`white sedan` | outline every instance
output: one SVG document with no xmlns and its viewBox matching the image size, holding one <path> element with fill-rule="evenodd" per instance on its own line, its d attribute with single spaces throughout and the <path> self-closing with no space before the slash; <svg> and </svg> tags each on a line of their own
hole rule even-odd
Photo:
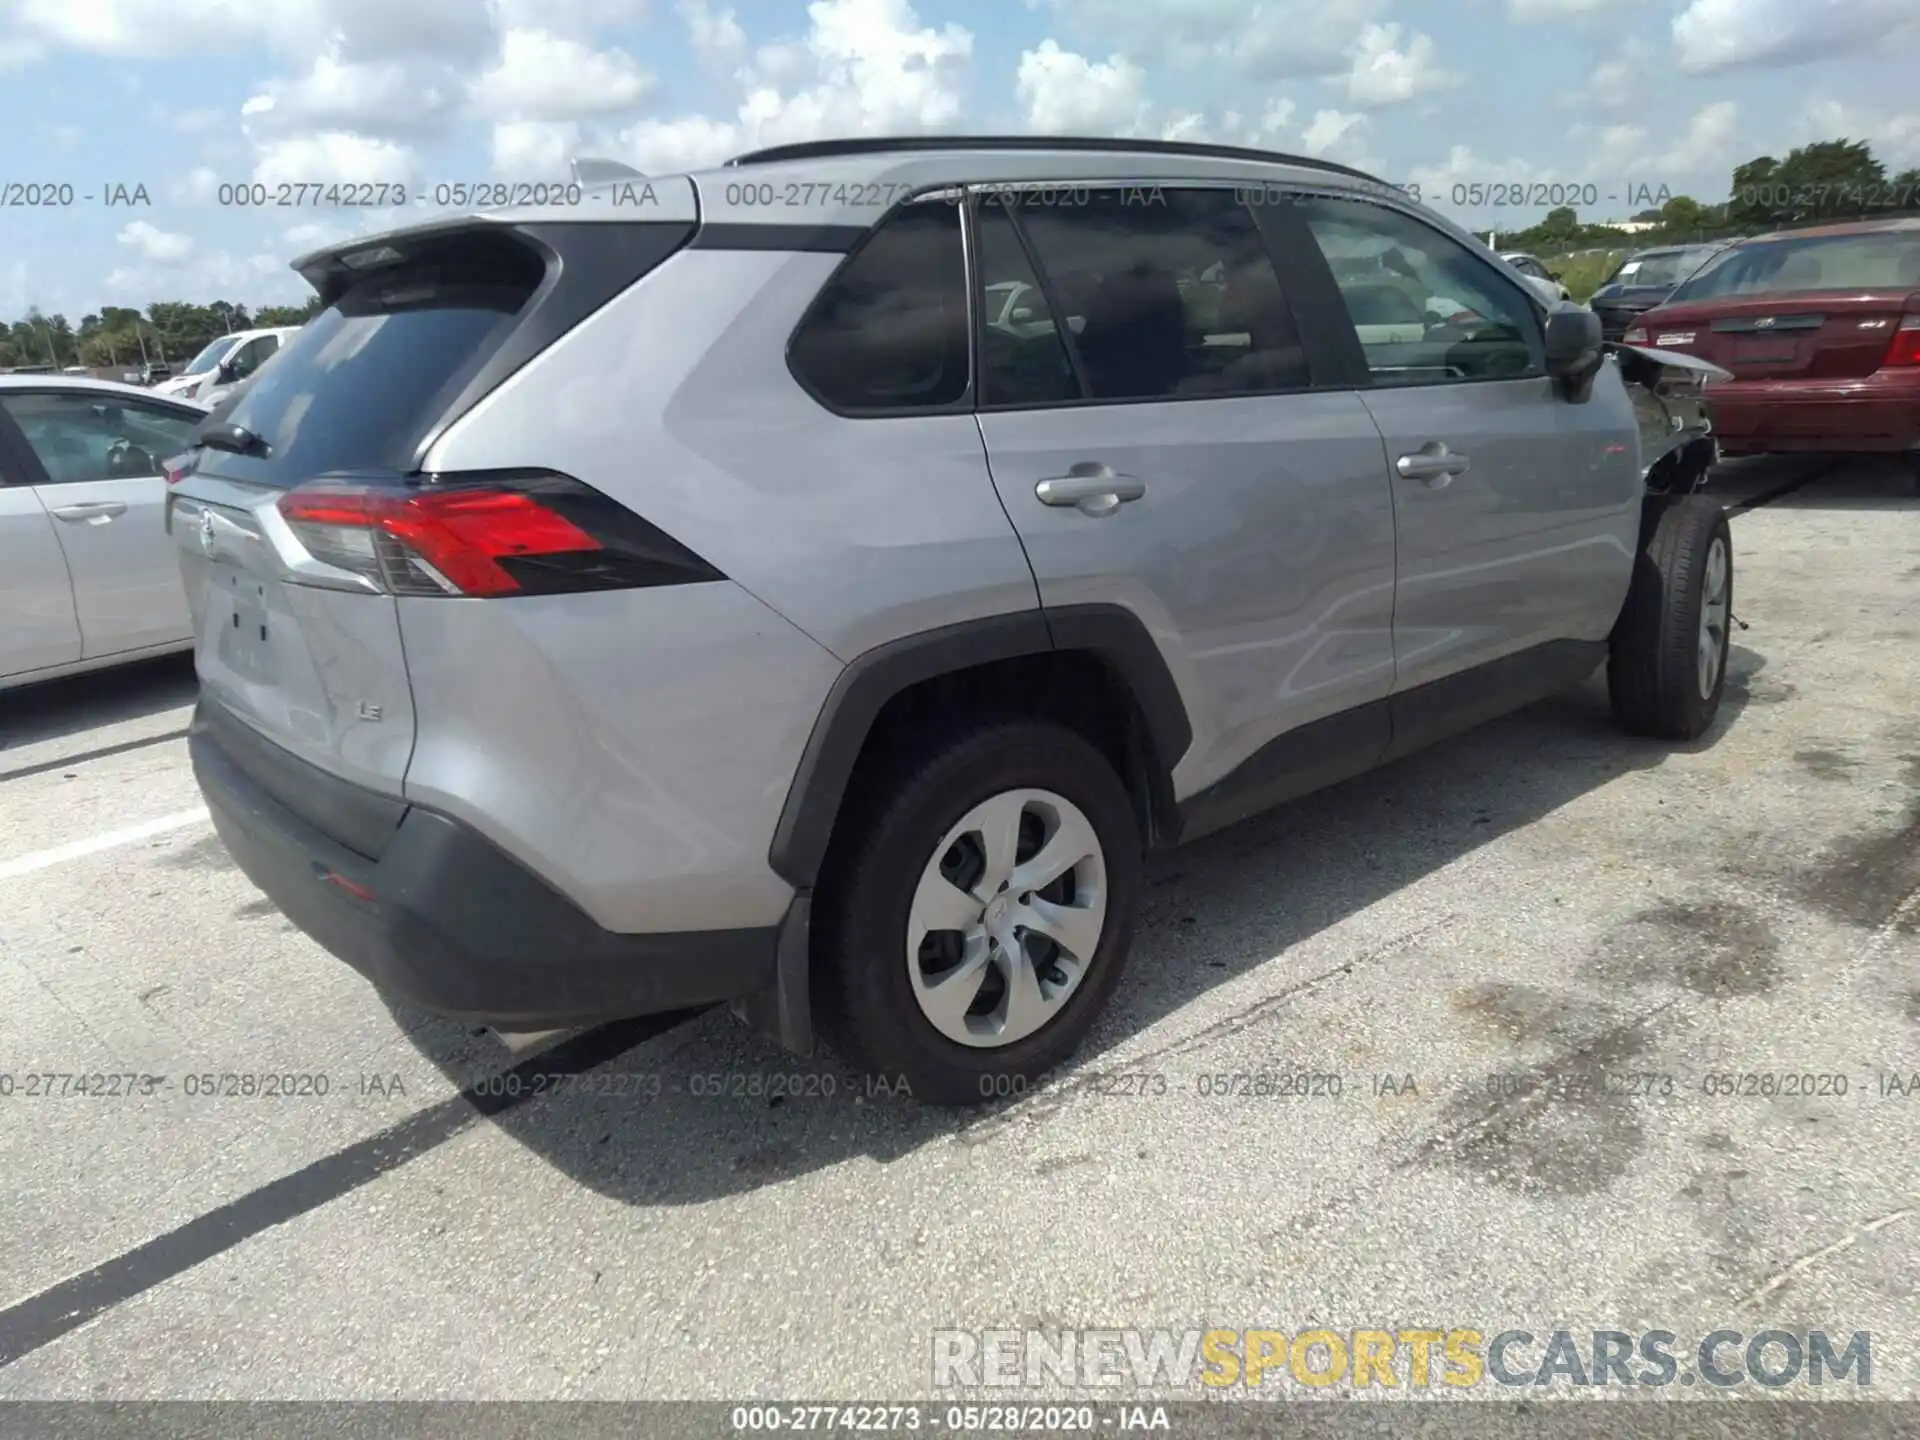
<svg viewBox="0 0 1920 1440">
<path fill-rule="evenodd" d="M 191 625 L 176 553 L 164 529 L 166 486 L 164 462 L 188 449 L 191 435 L 207 413 L 204 406 L 132 386 L 65 375 L 0 375 L 0 689 L 191 648 Z"/>
</svg>

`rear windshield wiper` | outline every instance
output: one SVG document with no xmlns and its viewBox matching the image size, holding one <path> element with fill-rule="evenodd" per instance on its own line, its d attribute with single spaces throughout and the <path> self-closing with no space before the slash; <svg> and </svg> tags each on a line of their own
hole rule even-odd
<svg viewBox="0 0 1920 1440">
<path fill-rule="evenodd" d="M 212 448 L 244 456 L 263 457 L 269 452 L 266 442 L 254 432 L 238 424 L 222 423 L 208 426 L 198 437 L 199 443 Z"/>
</svg>

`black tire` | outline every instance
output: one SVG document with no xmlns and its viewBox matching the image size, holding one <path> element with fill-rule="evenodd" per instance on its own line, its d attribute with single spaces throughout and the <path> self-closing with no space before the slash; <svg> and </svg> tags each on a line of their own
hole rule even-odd
<svg viewBox="0 0 1920 1440">
<path fill-rule="evenodd" d="M 1079 734 L 1051 722 L 1008 718 L 933 741 L 880 778 L 863 800 L 850 796 L 849 833 L 837 839 L 820 887 L 814 934 L 815 1009 L 819 1032 L 831 1047 L 874 1079 L 876 1089 L 936 1105 L 965 1106 L 1023 1092 L 1070 1056 L 1113 993 L 1129 950 L 1142 882 L 1141 834 L 1129 793 L 1108 761 Z M 1079 806 L 1097 836 L 1106 870 L 1107 909 L 1102 933 L 1082 979 L 1051 1020 L 1030 1036 L 1001 1048 L 976 1048 L 948 1039 L 927 1019 L 914 995 L 906 961 L 906 934 L 915 888 L 939 841 L 972 807 L 1002 792 L 1027 786 L 1051 791 Z"/>
<path fill-rule="evenodd" d="M 1611 637 L 1607 673 L 1614 717 L 1630 733 L 1677 741 L 1692 741 L 1706 732 L 1716 718 L 1726 683 L 1734 582 L 1733 551 L 1729 524 L 1722 504 L 1701 494 L 1648 498 L 1639 551 L 1627 599 Z M 1729 618 L 1719 639 L 1717 674 L 1709 693 L 1703 694 L 1698 679 L 1698 647 L 1709 555 L 1717 539 L 1727 555 L 1726 603 Z"/>
</svg>

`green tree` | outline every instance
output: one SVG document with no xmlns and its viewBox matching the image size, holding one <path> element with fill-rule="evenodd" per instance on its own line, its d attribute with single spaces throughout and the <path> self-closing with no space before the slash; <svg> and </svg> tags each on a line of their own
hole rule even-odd
<svg viewBox="0 0 1920 1440">
<path fill-rule="evenodd" d="M 1765 229 L 1776 223 L 1775 195 L 1779 162 L 1771 156 L 1760 156 L 1736 167 L 1732 175 L 1726 214 L 1729 224 L 1740 229 Z"/>
<path fill-rule="evenodd" d="M 1887 190 L 1885 169 L 1867 142 L 1838 138 L 1795 148 L 1781 161 L 1764 155 L 1734 169 L 1728 218 L 1742 228 L 1762 228 L 1860 216 L 1877 207 Z"/>
<path fill-rule="evenodd" d="M 1895 213 L 1907 213 L 1920 212 L 1920 167 L 1910 167 L 1894 175 L 1887 183 L 1884 196 L 1887 208 Z"/>
<path fill-rule="evenodd" d="M 296 326 L 304 324 L 318 314 L 321 308 L 320 296 L 316 293 L 300 306 L 265 306 L 255 312 L 255 323 L 260 327 L 279 326 Z"/>
<path fill-rule="evenodd" d="M 1662 238 L 1677 240 L 1690 239 L 1705 233 L 1719 222 L 1719 217 L 1708 207 L 1687 195 L 1678 195 L 1670 198 L 1655 215 Z"/>
<path fill-rule="evenodd" d="M 1792 191 L 1790 221 L 1811 220 L 1858 215 L 1877 202 L 1886 180 L 1885 166 L 1873 156 L 1868 142 L 1840 139 L 1815 143 L 1791 151 L 1780 167 L 1775 180 Z"/>
</svg>

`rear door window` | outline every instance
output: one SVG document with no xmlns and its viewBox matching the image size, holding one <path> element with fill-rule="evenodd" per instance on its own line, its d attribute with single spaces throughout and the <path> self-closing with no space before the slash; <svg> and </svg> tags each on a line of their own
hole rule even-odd
<svg viewBox="0 0 1920 1440">
<path fill-rule="evenodd" d="M 1077 186 L 1075 203 L 1061 204 L 1047 186 L 1029 203 L 1021 191 L 990 195 L 980 206 L 980 265 L 985 285 L 1039 281 L 1050 293 L 1052 305 L 1032 319 L 990 326 L 983 340 L 984 403 L 1032 404 L 1059 401 L 1061 360 L 1070 348 L 1087 398 L 1098 402 L 1265 394 L 1310 388 L 1311 372 L 1299 329 L 1251 208 L 1230 189 Z M 1033 276 L 1021 236 L 1044 274 Z"/>
<path fill-rule="evenodd" d="M 830 409 L 850 414 L 881 414 L 951 407 L 969 394 L 967 293 L 959 206 L 935 198 L 909 205 L 879 225 L 826 284 L 793 336 L 788 355 L 794 376 Z"/>
</svg>

